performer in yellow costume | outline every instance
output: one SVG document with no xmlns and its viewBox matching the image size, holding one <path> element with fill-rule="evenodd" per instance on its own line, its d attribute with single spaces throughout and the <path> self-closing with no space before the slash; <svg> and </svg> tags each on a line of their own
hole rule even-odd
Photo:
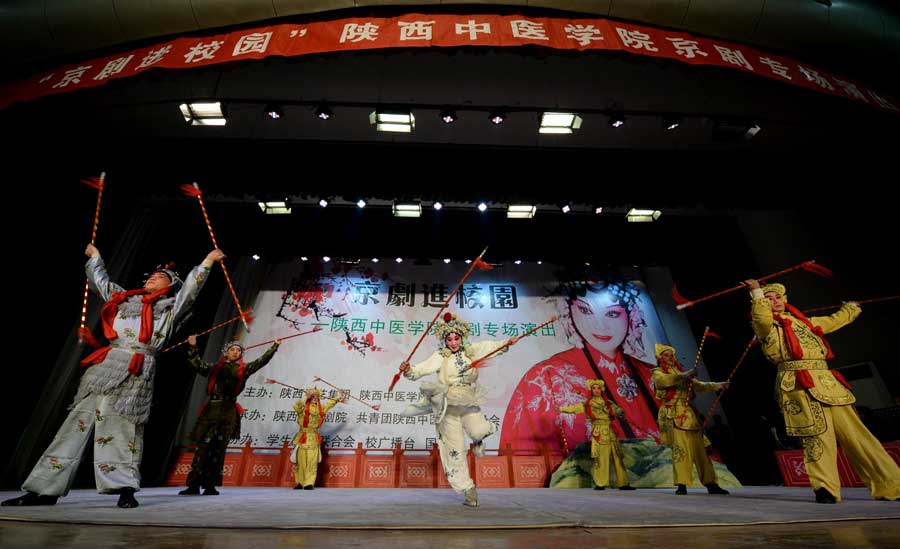
<svg viewBox="0 0 900 549">
<path fill-rule="evenodd" d="M 786 289 L 782 284 L 771 284 L 761 287 L 756 280 L 748 280 L 744 283 L 750 288 L 752 301 L 751 310 L 752 324 L 766 358 L 777 365 L 776 397 L 782 410 L 788 435 L 800 437 L 803 445 L 805 465 L 818 503 L 834 503 L 840 500 L 840 483 L 837 465 L 837 442 L 841 446 L 853 467 L 871 491 L 873 499 L 900 500 L 900 469 L 880 443 L 862 423 L 852 406 L 855 400 L 849 385 L 840 373 L 828 369 L 827 361 L 834 357 L 824 334 L 831 333 L 854 321 L 862 311 L 855 302 L 846 303 L 835 313 L 829 316 L 808 318 L 787 302 Z"/>
<path fill-rule="evenodd" d="M 662 402 L 658 414 L 658 421 L 662 444 L 671 448 L 676 494 L 683 495 L 687 493 L 686 487 L 693 482 L 693 467 L 697 467 L 701 482 L 707 489 L 710 494 L 728 494 L 729 492 L 719 487 L 715 470 L 705 448 L 708 443 L 701 431 L 701 425 L 691 403 L 697 392 L 712 392 L 727 387 L 728 383 L 702 382 L 694 379 L 694 370 L 684 371 L 675 356 L 675 349 L 669 345 L 656 344 L 656 354 L 658 367 L 651 372 L 657 398 Z"/>
<path fill-rule="evenodd" d="M 629 483 L 627 472 L 623 463 L 622 452 L 615 434 L 610 425 L 614 415 L 623 415 L 624 411 L 615 404 L 609 401 L 604 393 L 605 383 L 601 380 L 593 379 L 587 381 L 591 396 L 586 402 L 558 408 L 560 412 L 574 414 L 585 414 L 592 424 L 591 445 L 591 456 L 594 462 L 592 473 L 595 489 L 602 490 L 610 483 L 610 460 L 612 460 L 616 475 L 616 485 L 621 490 L 635 490 Z"/>
<path fill-rule="evenodd" d="M 294 408 L 300 428 L 292 443 L 295 447 L 295 465 L 294 472 L 296 485 L 294 489 L 301 489 L 312 490 L 316 480 L 318 465 L 322 459 L 320 446 L 322 439 L 319 429 L 325 420 L 325 416 L 337 403 L 346 400 L 347 393 L 342 391 L 340 399 L 332 399 L 323 406 L 321 402 L 321 391 L 316 388 L 306 389 L 306 396 L 295 403 Z"/>
</svg>

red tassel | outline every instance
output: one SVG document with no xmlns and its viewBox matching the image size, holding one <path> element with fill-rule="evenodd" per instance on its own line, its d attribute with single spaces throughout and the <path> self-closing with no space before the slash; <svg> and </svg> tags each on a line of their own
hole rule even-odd
<svg viewBox="0 0 900 549">
<path fill-rule="evenodd" d="M 752 348 L 752 346 L 757 346 L 761 345 L 761 340 L 757 339 L 759 338 L 754 337 L 750 344 Z"/>
<path fill-rule="evenodd" d="M 675 302 L 679 305 L 689 303 L 690 301 L 679 293 L 674 283 L 673 282 L 672 292 L 672 296 Z"/>
<path fill-rule="evenodd" d="M 182 193 L 188 196 L 196 198 L 202 196 L 200 189 L 191 184 L 182 184 L 179 188 Z"/>
<path fill-rule="evenodd" d="M 93 177 L 86 179 L 82 179 L 81 182 L 95 189 L 99 190 L 103 187 L 104 183 L 99 177 Z"/>
<path fill-rule="evenodd" d="M 85 327 L 81 327 L 78 331 L 78 337 L 80 341 L 86 344 L 95 349 L 101 346 L 100 342 L 96 339 L 90 330 Z"/>
<path fill-rule="evenodd" d="M 252 313 L 252 310 L 248 309 L 249 310 L 246 310 L 242 316 L 243 321 L 248 325 L 252 324 L 255 320 L 255 318 Z"/>
<path fill-rule="evenodd" d="M 810 373 L 808 370 L 796 370 L 796 383 L 801 387 L 807 389 L 811 388 L 815 386 L 814 382 Z"/>
<path fill-rule="evenodd" d="M 712 339 L 721 340 L 722 336 L 710 330 L 707 330 L 707 337 Z"/>
<path fill-rule="evenodd" d="M 268 378 L 267 377 L 264 381 L 264 383 L 269 384 L 277 384 L 278 382 L 272 379 Z"/>
<path fill-rule="evenodd" d="M 492 366 L 495 363 L 490 359 L 479 359 L 471 363 L 470 367 L 479 369 Z"/>
<path fill-rule="evenodd" d="M 402 373 L 398 372 L 393 376 L 393 378 L 389 388 L 388 392 L 391 392 L 399 380 Z"/>
<path fill-rule="evenodd" d="M 834 273 L 829 269 L 812 261 L 807 261 L 809 262 L 804 262 L 801 266 L 803 270 L 826 278 L 830 278 L 834 276 Z"/>
<path fill-rule="evenodd" d="M 478 269 L 484 271 L 491 270 L 495 267 L 494 266 L 485 262 L 480 258 L 475 259 L 475 265 Z"/>
</svg>

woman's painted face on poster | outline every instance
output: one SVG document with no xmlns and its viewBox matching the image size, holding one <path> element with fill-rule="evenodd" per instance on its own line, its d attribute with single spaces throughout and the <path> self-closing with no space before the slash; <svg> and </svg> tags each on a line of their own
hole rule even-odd
<svg viewBox="0 0 900 549">
<path fill-rule="evenodd" d="M 572 302 L 571 307 L 572 320 L 578 330 L 590 346 L 609 356 L 613 356 L 616 350 L 623 342 L 627 334 L 629 322 L 628 312 L 613 295 L 606 291 L 597 293 L 588 291 L 584 296 L 579 296 Z"/>
</svg>

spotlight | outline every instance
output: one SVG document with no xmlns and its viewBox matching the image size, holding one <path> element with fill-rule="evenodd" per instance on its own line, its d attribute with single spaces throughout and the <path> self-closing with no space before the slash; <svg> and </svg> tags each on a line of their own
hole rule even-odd
<svg viewBox="0 0 900 549">
<path fill-rule="evenodd" d="M 253 260 L 257 261 L 261 258 L 260 257 L 258 254 L 254 254 L 251 256 Z"/>
<path fill-rule="evenodd" d="M 306 262 L 304 261 L 308 261 L 308 257 L 306 256 L 302 256 L 301 255 L 300 260 Z"/>
<path fill-rule="evenodd" d="M 515 260 L 514 263 L 517 265 L 519 265 L 523 262 L 520 260 Z"/>
<path fill-rule="evenodd" d="M 571 208 L 569 204 L 566 204 L 561 207 L 561 209 L 562 213 L 566 214 L 570 212 L 571 210 Z"/>
<path fill-rule="evenodd" d="M 508 115 L 503 111 L 499 110 L 495 110 L 490 113 L 489 118 L 490 122 L 495 125 L 499 125 L 503 123 Z"/>
<path fill-rule="evenodd" d="M 486 203 L 482 202 L 480 202 L 477 207 L 478 210 L 482 212 L 486 211 L 487 207 Z"/>
<path fill-rule="evenodd" d="M 379 262 L 379 258 L 375 257 L 370 260 L 374 263 L 378 263 Z"/>
<path fill-rule="evenodd" d="M 320 199 L 319 204 L 320 206 L 324 208 L 328 206 L 328 200 L 324 199 Z"/>
<path fill-rule="evenodd" d="M 402 263 L 403 262 L 403 258 L 399 257 L 398 257 L 394 260 L 398 263 Z"/>
<path fill-rule="evenodd" d="M 455 122 L 458 118 L 457 114 L 454 110 L 446 109 L 441 111 L 440 115 L 440 119 L 446 124 L 451 124 Z"/>
<path fill-rule="evenodd" d="M 614 128 L 618 128 L 624 125 L 626 120 L 625 115 L 618 113 L 610 116 L 608 124 Z"/>
<path fill-rule="evenodd" d="M 435 203 L 434 201 L 433 208 L 436 210 L 441 210 L 443 206 L 443 205 L 441 202 L 437 201 Z"/>
<path fill-rule="evenodd" d="M 266 106 L 265 114 L 269 119 L 276 120 L 282 118 L 284 115 L 282 108 L 279 106 L 270 104 Z"/>
<path fill-rule="evenodd" d="M 322 120 L 329 120 L 333 116 L 333 112 L 324 102 L 316 108 L 315 113 L 316 117 Z"/>
<path fill-rule="evenodd" d="M 681 122 L 681 118 L 674 116 L 668 116 L 663 119 L 663 125 L 667 131 L 671 131 L 676 129 L 680 126 Z"/>
<path fill-rule="evenodd" d="M 367 205 L 366 201 L 362 199 L 359 199 L 356 204 L 357 204 L 358 208 L 362 209 L 363 208 Z"/>
<path fill-rule="evenodd" d="M 328 256 L 323 256 L 323 262 L 327 263 L 330 262 L 331 258 Z"/>
<path fill-rule="evenodd" d="M 446 264 L 449 264 L 451 261 L 451 259 L 447 258 L 446 258 L 442 261 Z"/>
</svg>

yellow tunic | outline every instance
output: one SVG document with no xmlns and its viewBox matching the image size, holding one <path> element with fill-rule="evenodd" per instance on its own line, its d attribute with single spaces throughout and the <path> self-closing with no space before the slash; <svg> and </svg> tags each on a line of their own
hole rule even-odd
<svg viewBox="0 0 900 549">
<path fill-rule="evenodd" d="M 783 326 L 774 319 L 771 303 L 759 290 L 753 290 L 751 312 L 753 328 L 761 342 L 763 354 L 778 367 L 775 389 L 775 396 L 782 410 L 788 435 L 801 437 L 805 464 L 813 490 L 825 489 L 840 501 L 840 479 L 837 467 L 837 445 L 840 444 L 851 464 L 870 490 L 873 499 L 900 500 L 900 469 L 880 443 L 863 424 L 851 405 L 856 401 L 853 393 L 837 380 L 828 368 L 826 360 L 827 350 L 822 340 L 804 323 L 786 311 L 780 314 L 791 321 L 791 327 L 803 351 L 803 358 L 797 361 L 790 353 Z M 846 304 L 830 316 L 808 318 L 811 324 L 822 329 L 823 334 L 831 333 L 855 320 L 861 312 L 855 304 Z M 806 389 L 797 381 L 801 372 L 811 386 Z"/>
<path fill-rule="evenodd" d="M 659 367 L 652 371 L 652 380 L 661 404 L 658 415 L 661 442 L 672 449 L 673 476 L 675 484 L 689 485 L 693 484 L 693 471 L 695 465 L 699 473 L 701 483 L 707 486 L 718 483 L 714 467 L 705 450 L 708 441 L 701 431 L 701 424 L 690 403 L 695 393 L 715 391 L 722 387 L 722 383 L 706 382 L 680 377 L 678 371 Z"/>
<path fill-rule="evenodd" d="M 629 484 L 627 472 L 624 466 L 622 452 L 614 432 L 610 426 L 612 420 L 602 397 L 593 397 L 586 403 L 581 403 L 559 408 L 562 413 L 581 414 L 586 413 L 586 404 L 590 406 L 591 413 L 589 417 L 593 416 L 592 422 L 591 455 L 594 461 L 592 472 L 594 482 L 597 486 L 604 487 L 610 484 L 610 459 L 612 460 L 616 475 L 616 485 L 620 487 Z M 618 414 L 621 410 L 615 403 L 609 402 L 613 413 Z"/>
<path fill-rule="evenodd" d="M 689 431 L 700 431 L 701 424 L 690 402 L 693 397 L 692 393 L 716 391 L 721 387 L 722 383 L 702 382 L 695 379 L 688 380 L 679 376 L 677 370 L 666 371 L 662 368 L 655 368 L 652 372 L 651 377 L 656 391 L 656 395 L 661 403 L 658 414 L 658 421 L 662 444 L 671 448 L 673 441 L 674 428 Z"/>
<path fill-rule="evenodd" d="M 294 406 L 294 410 L 297 414 L 297 419 L 300 429 L 291 443 L 296 447 L 295 482 L 304 486 L 310 486 L 315 484 L 318 465 L 321 461 L 322 457 L 320 446 L 320 436 L 318 430 L 324 421 L 324 417 L 339 401 L 331 400 L 323 406 L 319 403 L 310 406 L 308 418 L 306 416 L 306 399 L 299 399 Z"/>
<path fill-rule="evenodd" d="M 800 320 L 786 311 L 780 314 L 791 321 L 791 327 L 803 350 L 803 360 L 795 360 L 788 349 L 783 326 L 774 320 L 771 303 L 763 296 L 752 301 L 751 314 L 753 329 L 761 343 L 762 351 L 768 360 L 778 366 L 774 396 L 782 409 L 788 435 L 801 437 L 822 434 L 828 427 L 821 404 L 832 405 L 846 405 L 856 402 L 853 394 L 837 380 L 829 370 L 825 359 L 827 350 L 821 339 Z M 821 328 L 824 334 L 830 333 L 850 323 L 858 317 L 860 310 L 857 305 L 845 304 L 838 312 L 826 317 L 813 317 L 809 319 L 812 324 Z M 796 383 L 797 371 L 807 370 L 815 386 L 807 390 Z"/>
</svg>

